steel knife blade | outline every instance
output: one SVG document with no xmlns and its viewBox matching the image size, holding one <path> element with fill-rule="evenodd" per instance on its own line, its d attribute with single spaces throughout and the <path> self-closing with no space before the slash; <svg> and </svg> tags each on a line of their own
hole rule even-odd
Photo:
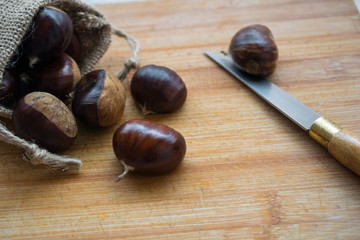
<svg viewBox="0 0 360 240">
<path fill-rule="evenodd" d="M 265 78 L 251 75 L 244 72 L 238 68 L 230 58 L 221 54 L 210 52 L 212 51 L 203 50 L 208 57 L 226 70 L 252 90 L 259 96 L 286 116 L 303 129 L 309 132 L 309 136 L 326 148 L 332 156 L 345 166 L 360 176 L 360 137 L 353 132 L 342 128 L 332 121 L 316 112 Z"/>
</svg>

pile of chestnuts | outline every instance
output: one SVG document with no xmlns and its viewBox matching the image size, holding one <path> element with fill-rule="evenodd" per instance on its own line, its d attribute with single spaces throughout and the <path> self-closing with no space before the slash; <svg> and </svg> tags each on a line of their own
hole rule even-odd
<svg viewBox="0 0 360 240">
<path fill-rule="evenodd" d="M 74 30 L 72 21 L 66 13 L 59 9 L 52 7 L 43 7 L 34 18 L 32 26 L 20 47 L 23 51 L 21 55 L 14 55 L 12 61 L 16 63 L 7 68 L 4 73 L 0 85 L 0 104 L 13 108 L 12 118 L 15 134 L 24 139 L 35 143 L 51 152 L 58 153 L 68 150 L 74 142 L 78 133 L 77 120 L 92 128 L 110 127 L 119 122 L 124 112 L 126 99 L 125 89 L 120 81 L 111 73 L 103 69 L 95 70 L 82 76 L 77 63 L 81 58 L 82 50 L 81 40 Z M 124 172 L 119 177 L 119 181 L 129 170 L 143 174 L 162 174 L 170 171 L 177 167 L 184 158 L 186 150 L 185 138 L 177 131 L 165 125 L 145 120 L 138 119 L 123 122 L 113 135 L 113 151 L 124 167 Z M 187 98 L 187 90 L 185 84 L 179 75 L 167 67 L 152 65 L 147 65 L 137 70 L 132 78 L 130 87 L 131 95 L 139 107 L 143 115 L 154 113 L 171 113 L 181 108 Z"/>
<path fill-rule="evenodd" d="M 13 108 L 12 120 L 15 134 L 26 140 L 31 141 L 51 152 L 58 153 L 68 150 L 74 144 L 78 131 L 76 118 L 91 127 L 110 127 L 119 121 L 124 111 L 126 98 L 124 89 L 121 82 L 110 73 L 104 70 L 96 70 L 82 76 L 76 61 L 81 58 L 82 50 L 81 42 L 73 27 L 72 19 L 63 11 L 53 7 L 44 7 L 38 11 L 33 20 L 32 26 L 21 44 L 22 54 L 12 57 L 15 63 L 5 70 L 2 79 L 0 89 L 0 104 Z M 66 105 L 72 104 L 70 108 Z"/>
<path fill-rule="evenodd" d="M 59 9 L 52 7 L 43 7 L 34 18 L 32 26 L 20 46 L 22 55 L 13 55 L 12 61 L 16 63 L 5 69 L 0 86 L 0 104 L 13 108 L 12 118 L 15 134 L 55 153 L 63 152 L 69 149 L 74 142 L 78 133 L 77 120 L 92 128 L 109 127 L 119 122 L 124 112 L 126 99 L 125 89 L 120 81 L 111 73 L 103 69 L 95 70 L 82 76 L 77 63 L 82 57 L 82 46 L 81 41 L 74 29 L 72 21 L 66 13 Z M 130 171 L 151 175 L 164 174 L 176 168 L 184 158 L 186 151 L 186 143 L 184 137 L 177 131 L 168 126 L 142 119 L 127 120 L 119 126 L 113 135 L 113 149 L 116 156 L 124 166 L 124 172 L 118 177 L 119 181 Z M 171 113 L 176 111 L 184 105 L 187 97 L 187 89 L 184 82 L 176 72 L 164 66 L 146 65 L 135 72 L 130 83 L 130 92 L 143 115 L 158 113 Z M 274 41 L 270 30 L 262 25 L 251 25 L 237 32 L 231 41 L 229 52 L 236 65 L 244 71 L 250 74 L 264 76 L 274 72 L 278 55 L 277 47 Z"/>
<path fill-rule="evenodd" d="M 71 56 L 81 54 L 81 47 L 73 46 L 73 42 L 79 41 L 79 39 L 75 40 L 74 30 L 72 21 L 68 15 L 62 10 L 52 7 L 44 7 L 38 11 L 17 53 L 11 59 L 12 65 L 6 68 L 2 77 L 0 89 L 0 104 L 13 109 L 12 120 L 14 128 L 15 134 L 26 140 L 35 142 L 38 145 L 52 152 L 57 153 L 68 150 L 72 145 L 78 133 L 78 129 L 76 121 L 72 113 L 64 102 L 67 100 L 81 78 L 81 74 L 78 66 L 76 62 Z M 68 49 L 73 50 L 68 53 Z"/>
<path fill-rule="evenodd" d="M 184 137 L 177 131 L 168 126 L 150 121 L 137 119 L 124 122 L 115 132 L 113 136 L 113 147 L 115 154 L 124 166 L 124 171 L 118 178 L 119 181 L 126 175 L 129 170 L 140 174 L 155 175 L 169 172 L 174 169 L 180 164 L 184 157 L 186 152 L 186 143 Z M 184 82 L 176 72 L 166 67 L 154 65 L 146 65 L 136 71 L 132 78 L 130 85 L 131 94 L 138 105 L 143 115 L 154 113 L 171 113 L 177 111 L 185 102 L 187 95 L 187 89 Z"/>
</svg>

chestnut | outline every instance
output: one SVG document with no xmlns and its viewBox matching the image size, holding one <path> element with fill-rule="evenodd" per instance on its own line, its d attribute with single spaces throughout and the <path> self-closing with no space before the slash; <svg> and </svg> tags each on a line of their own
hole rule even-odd
<svg viewBox="0 0 360 240">
<path fill-rule="evenodd" d="M 119 180 L 130 170 L 141 174 L 152 175 L 164 174 L 176 168 L 184 158 L 186 151 L 186 143 L 184 137 L 177 131 L 165 125 L 145 120 L 128 120 L 121 125 L 115 132 L 113 136 L 113 149 L 116 156 L 125 167 L 124 173 L 119 176 Z"/>
<path fill-rule="evenodd" d="M 64 103 L 54 96 L 48 93 L 42 92 L 33 92 L 28 94 L 19 100 L 15 106 L 12 116 L 12 121 L 16 135 L 28 141 L 33 141 L 40 146 L 52 152 L 57 153 L 68 150 L 72 145 L 77 135 L 78 129 L 75 119 L 71 112 Z"/>
<path fill-rule="evenodd" d="M 119 121 L 124 111 L 126 98 L 125 90 L 121 82 L 113 75 L 102 69 L 100 70 L 95 70 L 83 76 L 80 80 L 74 94 L 74 98 L 72 104 L 72 109 L 75 116 L 83 122 L 94 128 L 101 127 L 107 127 L 112 125 Z"/>
<path fill-rule="evenodd" d="M 278 50 L 274 40 L 271 32 L 269 28 L 263 25 L 254 24 L 244 28 L 235 34 L 231 41 L 229 49 L 229 53 L 236 65 L 242 70 L 248 73 L 253 75 L 264 76 L 268 75 L 274 72 L 276 67 L 276 63 L 278 58 Z"/>
<path fill-rule="evenodd" d="M 74 31 L 72 38 L 69 45 L 65 51 L 65 53 L 66 53 L 71 57 L 77 62 L 79 61 L 82 53 L 82 45 L 79 37 L 77 33 Z"/>
<path fill-rule="evenodd" d="M 179 109 L 185 102 L 187 95 L 187 89 L 184 82 L 176 72 L 166 67 L 154 65 L 147 65 L 137 70 L 133 76 L 130 88 L 132 96 L 141 109 L 144 115 L 151 113 L 170 113 Z"/>
<path fill-rule="evenodd" d="M 56 61 L 52 62 L 47 65 L 43 67 L 35 68 L 34 70 L 30 70 L 29 73 L 30 78 L 34 81 L 35 87 L 38 91 L 42 91 L 47 92 L 52 94 L 61 100 L 64 100 L 69 93 L 72 92 L 79 81 L 81 77 L 80 71 L 78 66 L 76 62 L 68 55 L 64 53 Z"/>
<path fill-rule="evenodd" d="M 43 7 L 33 19 L 33 26 L 28 30 L 32 32 L 29 37 L 25 39 L 23 46 L 25 54 L 29 62 L 29 66 L 32 68 L 37 64 L 51 61 L 61 56 L 70 43 L 73 33 L 73 25 L 69 16 L 61 10 L 54 7 Z"/>
<path fill-rule="evenodd" d="M 0 104 L 7 106 L 11 104 L 14 100 L 14 98 L 17 88 L 18 84 L 18 80 L 17 75 L 12 71 L 7 69 L 6 68 L 0 81 Z"/>
</svg>

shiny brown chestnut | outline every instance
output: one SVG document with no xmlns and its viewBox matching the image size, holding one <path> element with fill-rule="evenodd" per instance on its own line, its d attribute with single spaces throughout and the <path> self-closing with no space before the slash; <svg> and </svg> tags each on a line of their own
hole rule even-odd
<svg viewBox="0 0 360 240">
<path fill-rule="evenodd" d="M 77 64 L 70 56 L 64 53 L 56 61 L 52 62 L 47 65 L 43 67 L 36 68 L 28 73 L 30 78 L 34 81 L 36 90 L 41 91 L 47 92 L 52 94 L 61 100 L 64 100 L 68 94 L 74 90 L 81 77 L 81 73 Z"/>
<path fill-rule="evenodd" d="M 184 82 L 176 72 L 166 67 L 154 65 L 147 65 L 137 70 L 132 78 L 130 87 L 131 93 L 134 99 L 140 107 L 144 115 L 151 113 L 170 113 L 179 109 L 185 102 L 187 95 L 187 89 Z"/>
<path fill-rule="evenodd" d="M 128 120 L 121 125 L 115 132 L 113 136 L 113 149 L 116 156 L 124 166 L 124 172 L 117 178 L 120 180 L 126 175 L 129 170 L 142 174 L 149 175 L 156 175 L 166 173 L 176 168 L 184 158 L 186 151 L 186 143 L 184 137 L 177 131 L 165 125 L 145 120 Z"/>
<path fill-rule="evenodd" d="M 69 16 L 61 10 L 54 7 L 44 7 L 38 12 L 33 21 L 33 26 L 28 30 L 32 33 L 24 42 L 23 46 L 25 54 L 29 62 L 29 66 L 32 68 L 37 64 L 38 64 L 54 60 L 61 56 L 70 43 L 73 33 L 73 25 Z"/>
<path fill-rule="evenodd" d="M 69 45 L 65 51 L 65 53 L 66 53 L 71 57 L 77 62 L 79 61 L 82 53 L 82 45 L 79 37 L 77 33 L 74 31 L 72 38 Z"/>
<path fill-rule="evenodd" d="M 18 84 L 18 80 L 17 75 L 12 71 L 7 69 L 6 68 L 0 81 L 0 104 L 7 106 L 11 104 L 14 100 L 14 99 Z"/>
<path fill-rule="evenodd" d="M 278 49 L 273 38 L 273 36 L 269 28 L 263 25 L 255 24 L 244 28 L 235 34 L 231 41 L 229 49 L 229 53 L 233 60 L 241 70 L 253 75 L 264 76 L 268 75 L 274 72 L 275 70 L 278 57 Z"/>
<path fill-rule="evenodd" d="M 75 116 L 76 117 L 89 126 L 94 128 L 101 127 L 107 127 L 112 125 L 119 121 L 124 111 L 125 107 L 126 96 L 124 88 L 121 82 L 113 75 L 104 70 L 95 70 L 83 76 L 79 82 L 75 92 L 72 104 L 72 109 Z"/>
<path fill-rule="evenodd" d="M 75 118 L 65 104 L 51 94 L 43 92 L 32 92 L 19 100 L 13 111 L 12 119 L 15 133 L 22 138 L 29 141 L 33 141 L 40 146 L 52 152 L 57 153 L 68 150 L 74 142 L 77 135 L 78 130 Z"/>
</svg>

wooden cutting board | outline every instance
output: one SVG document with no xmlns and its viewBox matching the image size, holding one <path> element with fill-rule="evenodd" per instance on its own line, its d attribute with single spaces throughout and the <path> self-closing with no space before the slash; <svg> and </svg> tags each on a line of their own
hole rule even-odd
<svg viewBox="0 0 360 240">
<path fill-rule="evenodd" d="M 258 0 L 254 1 L 238 0 L 198 1 L 192 0 L 162 0 L 97 6 L 111 23 L 137 38 L 141 43 L 141 65 L 151 64 L 164 65 L 176 71 L 186 83 L 188 90 L 188 100 L 181 110 L 173 114 L 146 116 L 149 120 L 166 124 L 180 131 L 186 139 L 188 147 L 186 157 L 181 165 L 173 172 L 164 176 L 150 177 L 129 174 L 117 184 L 115 177 L 123 171 L 112 150 L 112 135 L 120 123 L 110 128 L 90 131 L 80 124 L 80 133 L 75 145 L 66 155 L 80 158 L 84 164 L 77 174 L 60 173 L 24 162 L 20 151 L 8 145 L 0 144 L 0 239 L 9 239 L 360 239 L 360 178 L 335 161 L 324 149 L 307 136 L 305 132 L 283 116 L 203 55 L 202 48 L 218 52 L 227 50 L 231 37 L 241 28 L 254 23 L 266 24 L 272 31 L 279 49 L 279 60 L 277 70 L 269 79 L 321 114 L 360 134 L 360 17 L 352 0 Z M 126 42 L 114 36 L 111 47 L 96 67 L 116 72 L 130 54 Z M 129 119 L 142 118 L 129 92 L 129 84 L 133 71 L 125 82 L 128 98 L 122 122 Z"/>
</svg>

